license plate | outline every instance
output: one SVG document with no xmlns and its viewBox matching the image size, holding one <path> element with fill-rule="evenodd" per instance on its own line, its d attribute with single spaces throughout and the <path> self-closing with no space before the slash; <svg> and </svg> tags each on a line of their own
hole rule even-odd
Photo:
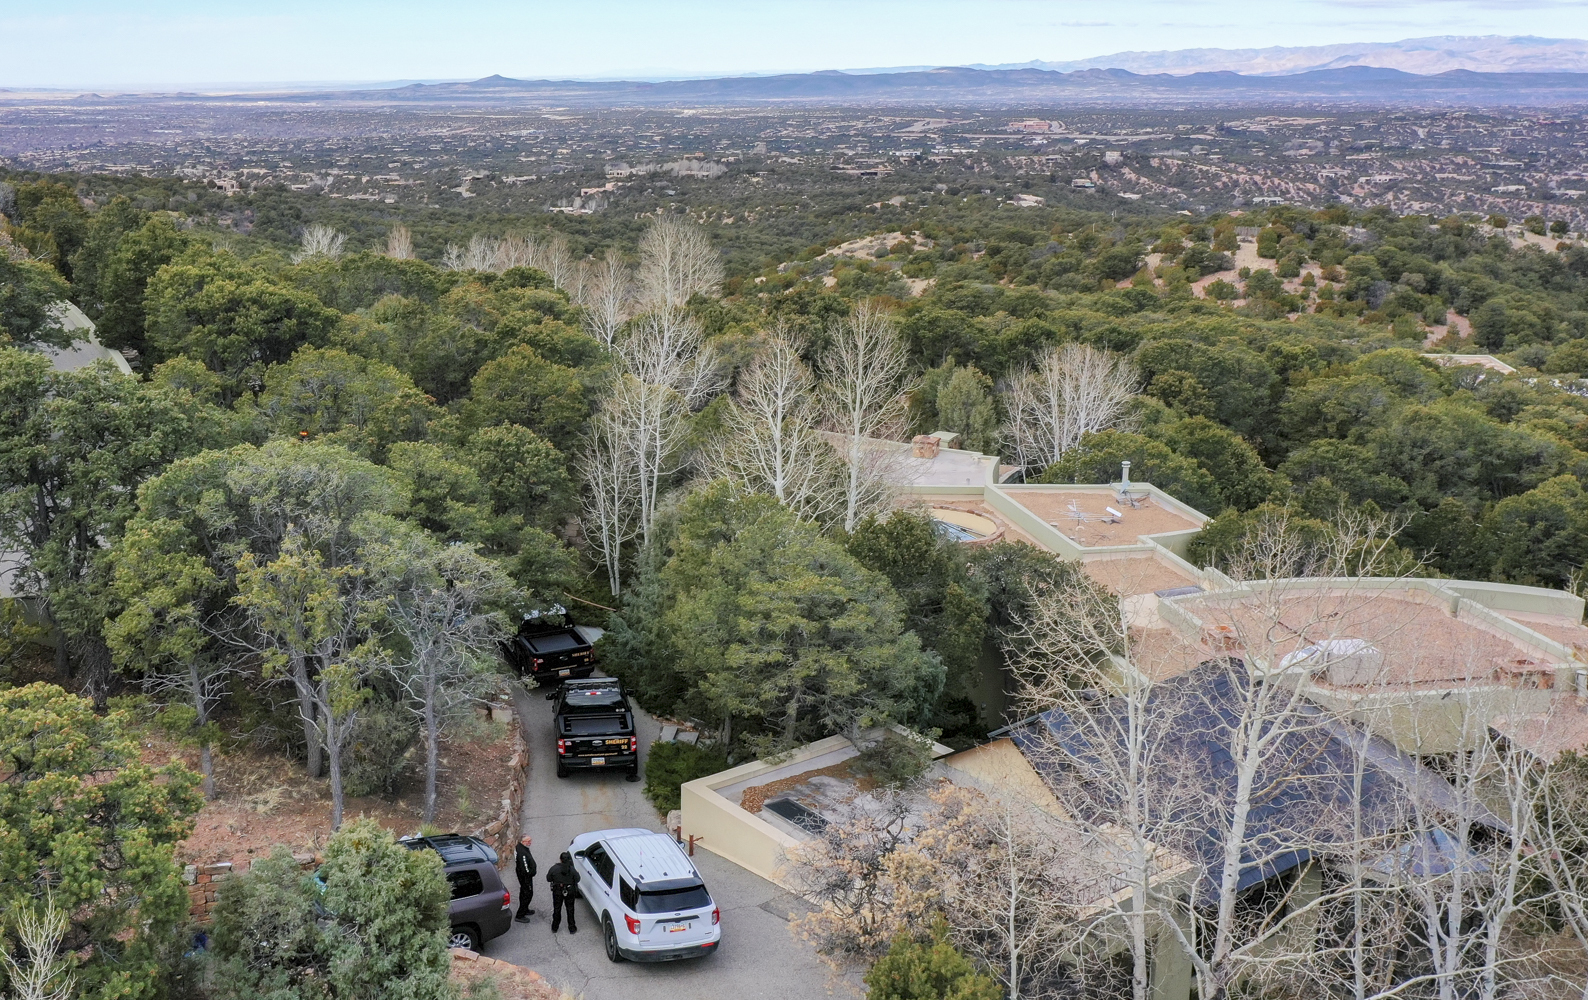
<svg viewBox="0 0 1588 1000">
<path fill-rule="evenodd" d="M 688 929 L 688 924 L 674 924 L 667 928 L 667 933 L 677 933 L 682 932 Z"/>
<path fill-rule="evenodd" d="M 570 676 L 571 672 L 571 669 L 566 668 L 558 670 L 558 675 L 564 677 Z"/>
<path fill-rule="evenodd" d="M 592 766 L 604 766 L 606 759 L 605 757 L 593 757 L 591 761 Z"/>
</svg>

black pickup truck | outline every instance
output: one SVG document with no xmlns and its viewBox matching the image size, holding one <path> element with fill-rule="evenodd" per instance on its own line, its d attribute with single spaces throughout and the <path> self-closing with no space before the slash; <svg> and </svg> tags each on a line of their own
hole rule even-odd
<svg viewBox="0 0 1588 1000">
<path fill-rule="evenodd" d="M 586 678 L 594 671 L 593 645 L 577 629 L 570 614 L 561 605 L 553 605 L 549 611 L 534 611 L 525 615 L 516 635 L 502 643 L 502 652 L 509 665 L 521 676 L 538 680 L 549 679 L 553 682 L 570 678 Z"/>
<path fill-rule="evenodd" d="M 638 742 L 633 711 L 618 680 L 610 678 L 564 681 L 555 694 L 555 726 L 557 741 L 557 776 L 564 779 L 571 770 L 623 769 L 629 781 L 637 781 L 639 772 Z"/>
</svg>

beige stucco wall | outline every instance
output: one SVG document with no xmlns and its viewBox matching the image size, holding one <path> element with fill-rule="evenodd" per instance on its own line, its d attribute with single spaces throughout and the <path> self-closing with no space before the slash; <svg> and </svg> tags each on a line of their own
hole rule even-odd
<svg viewBox="0 0 1588 1000">
<path fill-rule="evenodd" d="M 785 852 L 800 843 L 799 839 L 740 807 L 737 795 L 724 795 L 721 790 L 761 784 L 858 754 L 853 745 L 844 736 L 833 736 L 804 746 L 773 762 L 757 760 L 681 785 L 681 837 L 686 841 L 694 835 L 696 848 L 702 847 L 782 886 L 780 870 Z M 951 748 L 933 743 L 933 757 L 941 757 L 952 752 Z M 862 734 L 864 739 L 878 738 L 884 730 L 878 728 Z"/>
</svg>

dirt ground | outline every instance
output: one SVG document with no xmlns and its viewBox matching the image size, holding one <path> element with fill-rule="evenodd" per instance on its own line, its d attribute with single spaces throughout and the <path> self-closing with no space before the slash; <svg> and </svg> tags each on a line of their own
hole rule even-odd
<svg viewBox="0 0 1588 1000">
<path fill-rule="evenodd" d="M 216 799 L 205 804 L 196 819 L 195 832 L 177 848 L 178 862 L 200 864 L 230 861 L 240 869 L 252 857 L 268 854 L 275 845 L 284 845 L 296 852 L 318 852 L 330 837 L 330 793 L 327 779 L 307 779 L 302 763 L 275 752 L 243 747 L 216 752 Z M 441 750 L 436 828 L 446 831 L 468 832 L 490 821 L 499 809 L 506 763 L 513 753 L 509 726 L 481 721 L 468 732 L 444 739 Z M 350 798 L 345 801 L 346 820 L 369 816 L 401 836 L 419 831 L 423 802 L 423 747 L 416 745 L 392 795 Z M 174 745 L 156 733 L 142 734 L 144 760 L 155 765 L 178 759 L 198 771 L 198 751 Z"/>
</svg>

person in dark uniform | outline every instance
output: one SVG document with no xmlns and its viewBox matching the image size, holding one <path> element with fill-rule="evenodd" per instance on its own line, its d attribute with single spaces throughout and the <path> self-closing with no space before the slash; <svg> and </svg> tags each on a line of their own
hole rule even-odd
<svg viewBox="0 0 1588 1000">
<path fill-rule="evenodd" d="M 531 851 L 532 838 L 525 834 L 515 848 L 515 869 L 520 889 L 519 905 L 515 920 L 519 922 L 528 922 L 528 917 L 537 911 L 529 906 L 533 896 L 534 886 L 533 880 L 538 871 L 536 863 Z"/>
<path fill-rule="evenodd" d="M 570 853 L 565 851 L 561 853 L 559 862 L 548 869 L 547 878 L 552 896 L 553 908 L 552 932 L 556 933 L 559 928 L 563 909 L 566 908 L 569 934 L 576 934 L 575 917 L 575 902 L 581 877 L 573 865 Z"/>
</svg>

